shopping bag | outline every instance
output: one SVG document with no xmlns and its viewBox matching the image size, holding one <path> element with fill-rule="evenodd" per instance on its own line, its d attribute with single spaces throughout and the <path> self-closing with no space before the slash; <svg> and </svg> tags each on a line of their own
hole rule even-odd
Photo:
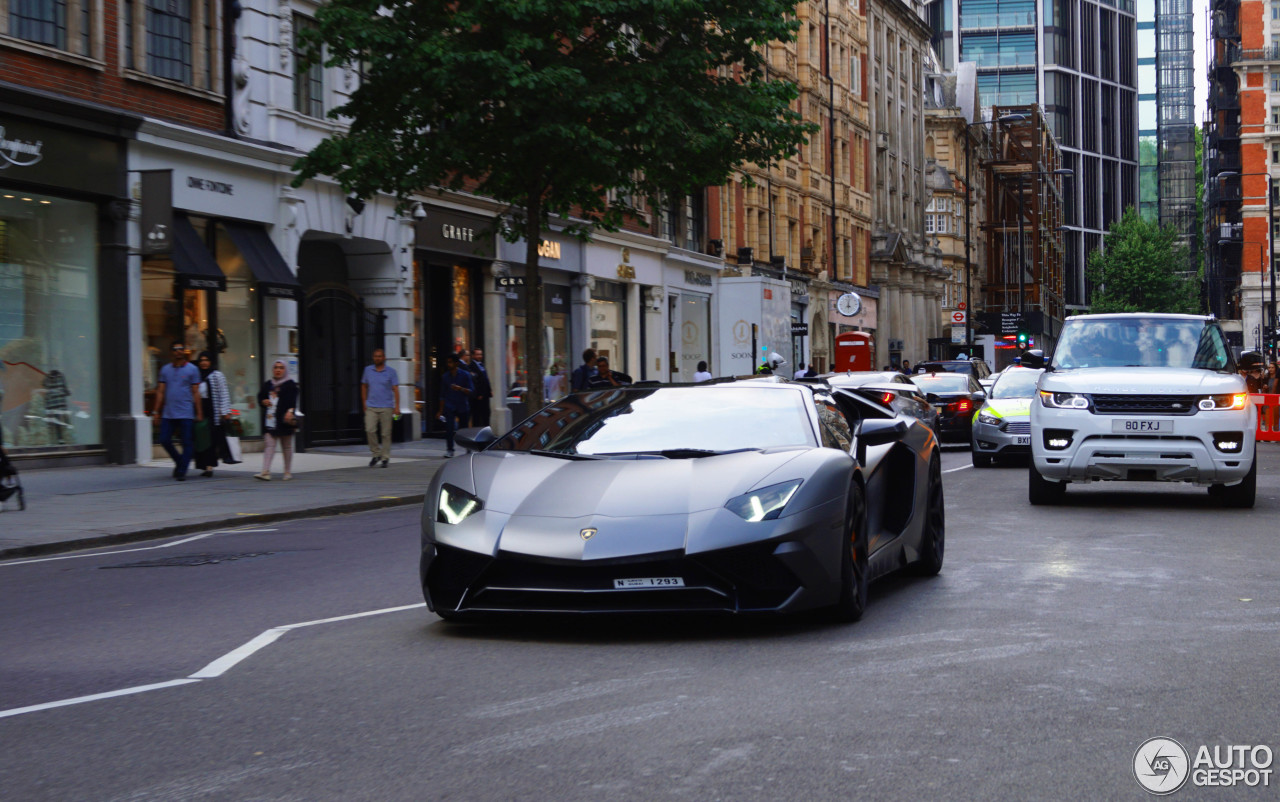
<svg viewBox="0 0 1280 802">
<path fill-rule="evenodd" d="M 224 461 L 229 464 L 234 464 L 242 461 L 242 457 L 240 437 L 230 435 L 225 437 L 226 447 L 226 453 Z"/>
<path fill-rule="evenodd" d="M 195 422 L 194 427 L 194 447 L 197 452 L 207 451 L 211 445 L 211 426 L 207 420 L 200 420 Z"/>
</svg>

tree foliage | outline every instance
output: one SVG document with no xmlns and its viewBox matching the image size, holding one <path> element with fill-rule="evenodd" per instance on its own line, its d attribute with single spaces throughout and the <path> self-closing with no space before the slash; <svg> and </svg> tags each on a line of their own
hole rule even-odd
<svg viewBox="0 0 1280 802">
<path fill-rule="evenodd" d="M 1135 209 L 1129 208 L 1119 221 L 1113 222 L 1105 239 L 1104 248 L 1089 255 L 1086 273 L 1094 288 L 1090 306 L 1092 312 L 1158 312 L 1195 314 L 1200 311 L 1198 284 L 1187 247 L 1179 242 L 1179 233 L 1171 227 L 1161 227 L 1144 219 Z"/>
<path fill-rule="evenodd" d="M 793 84 L 770 79 L 762 55 L 765 43 L 795 39 L 795 0 L 524 0 L 330 0 L 317 11 L 318 30 L 301 38 L 313 60 L 322 51 L 327 66 L 360 64 L 361 82 L 347 103 L 328 115 L 349 122 L 349 129 L 328 138 L 298 162 L 296 184 L 320 174 L 332 176 L 346 192 L 365 197 L 381 192 L 396 196 L 403 209 L 411 195 L 428 190 L 470 190 L 508 205 L 499 232 L 510 241 L 526 240 L 527 365 L 529 398 L 541 398 L 542 290 L 537 277 L 536 248 L 553 220 L 568 221 L 568 231 L 583 238 L 596 228 L 615 229 L 638 210 L 632 200 L 727 183 L 734 170 L 747 163 L 767 164 L 799 146 L 814 129 L 790 107 L 799 94 Z"/>
</svg>

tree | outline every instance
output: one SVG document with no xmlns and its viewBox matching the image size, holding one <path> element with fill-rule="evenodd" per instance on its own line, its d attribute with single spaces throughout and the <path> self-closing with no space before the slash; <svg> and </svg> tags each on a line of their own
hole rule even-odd
<svg viewBox="0 0 1280 802">
<path fill-rule="evenodd" d="M 1197 314 L 1200 310 L 1198 287 L 1187 247 L 1179 242 L 1179 233 L 1171 227 L 1161 227 L 1144 219 L 1132 206 L 1124 212 L 1122 219 L 1113 223 L 1105 239 L 1104 248 L 1089 255 L 1087 267 L 1088 277 L 1095 288 L 1090 306 L 1092 312 L 1157 312 Z"/>
<path fill-rule="evenodd" d="M 467 189 L 509 205 L 498 232 L 511 243 L 525 238 L 528 398 L 542 398 L 542 295 L 537 253 L 542 234 L 554 220 L 565 221 L 568 232 L 585 239 L 594 229 L 617 230 L 629 215 L 642 216 L 635 200 L 727 183 L 735 169 L 747 163 L 767 164 L 799 146 L 815 128 L 790 107 L 799 94 L 794 84 L 770 79 L 761 52 L 769 41 L 792 41 L 798 29 L 794 0 L 460 0 L 446 3 L 405 0 L 333 0 L 318 8 L 317 30 L 302 39 L 312 60 L 323 50 L 326 66 L 361 64 L 362 81 L 348 102 L 328 115 L 351 122 L 347 130 L 326 139 L 296 164 L 295 186 L 318 174 L 330 175 L 348 192 L 364 198 L 380 191 L 396 196 L 402 212 L 415 192 Z"/>
</svg>

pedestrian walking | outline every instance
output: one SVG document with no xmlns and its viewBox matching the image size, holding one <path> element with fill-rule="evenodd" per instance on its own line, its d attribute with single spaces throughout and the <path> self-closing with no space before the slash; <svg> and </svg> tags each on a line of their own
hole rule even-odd
<svg viewBox="0 0 1280 802">
<path fill-rule="evenodd" d="M 901 373 L 908 375 L 910 375 L 912 371 L 909 361 L 904 359 L 901 363 Z"/>
<path fill-rule="evenodd" d="M 472 377 L 469 371 L 460 369 L 460 359 L 452 355 L 446 358 L 446 371 L 442 374 L 437 415 L 439 420 L 446 425 L 446 456 L 450 457 L 454 456 L 454 441 L 455 433 L 461 424 L 465 426 L 469 413 L 468 409 L 470 396 L 473 392 Z"/>
<path fill-rule="evenodd" d="M 800 363 L 799 367 L 793 374 L 793 379 L 798 379 L 806 377 L 808 372 L 805 363 Z"/>
<path fill-rule="evenodd" d="M 385 351 L 379 347 L 372 352 L 372 364 L 365 367 L 361 382 L 361 393 L 366 434 L 372 455 L 368 467 L 380 464 L 384 469 L 389 465 L 393 422 L 399 418 L 398 376 L 395 369 L 385 364 Z"/>
<path fill-rule="evenodd" d="M 474 393 L 469 400 L 470 404 L 472 426 L 481 427 L 490 426 L 491 414 L 490 402 L 493 396 L 491 382 L 483 362 L 483 350 L 479 348 L 473 348 L 471 354 L 470 371 L 472 375 Z"/>
<path fill-rule="evenodd" d="M 548 375 L 544 377 L 544 402 L 549 403 L 558 400 L 565 395 L 565 376 L 558 362 L 552 364 L 549 370 Z"/>
<path fill-rule="evenodd" d="M 284 362 L 277 360 L 272 367 L 272 377 L 264 383 L 257 397 L 264 414 L 264 446 L 262 471 L 254 477 L 263 481 L 271 481 L 271 466 L 277 446 L 281 450 L 284 466 L 282 481 L 292 480 L 291 465 L 293 453 L 293 436 L 296 424 L 295 410 L 298 398 L 298 386 L 287 375 L 287 368 Z"/>
<path fill-rule="evenodd" d="M 588 389 L 590 380 L 596 375 L 595 364 L 598 356 L 594 349 L 588 348 L 582 353 L 583 364 L 576 368 L 571 375 L 570 390 L 574 392 Z"/>
<path fill-rule="evenodd" d="M 1248 392 L 1254 394 L 1265 393 L 1267 389 L 1267 380 L 1262 356 L 1258 352 L 1251 351 L 1242 354 L 1239 361 L 1239 372 L 1245 378 Z"/>
<path fill-rule="evenodd" d="M 194 422 L 203 419 L 200 395 L 200 373 L 196 367 L 188 362 L 186 346 L 182 341 L 174 341 L 171 345 L 171 361 L 160 369 L 157 385 L 154 416 L 160 419 L 159 437 L 162 447 L 175 463 L 173 478 L 184 482 L 194 451 Z M 175 432 L 180 437 L 182 444 L 182 453 L 176 451 L 172 442 Z"/>
<path fill-rule="evenodd" d="M 713 378 L 712 374 L 708 371 L 708 363 L 704 360 L 698 362 L 696 371 L 693 376 L 693 382 L 698 383 L 709 381 Z"/>
<path fill-rule="evenodd" d="M 196 362 L 201 377 L 200 388 L 201 405 L 204 423 L 209 428 L 204 448 L 199 448 L 201 438 L 196 438 L 197 448 L 194 464 L 204 477 L 212 477 L 220 456 L 228 453 L 222 424 L 230 412 L 230 396 L 225 375 L 215 367 L 213 355 L 205 350 L 198 355 Z"/>
</svg>

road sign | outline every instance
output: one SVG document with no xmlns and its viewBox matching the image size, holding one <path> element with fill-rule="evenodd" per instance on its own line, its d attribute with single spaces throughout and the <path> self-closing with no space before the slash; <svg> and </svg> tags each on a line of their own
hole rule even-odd
<svg viewBox="0 0 1280 802">
<path fill-rule="evenodd" d="M 964 344 L 966 341 L 966 328 L 962 325 L 953 325 L 951 328 L 951 344 Z"/>
<path fill-rule="evenodd" d="M 962 325 L 966 323 L 967 313 L 962 310 L 958 310 L 951 313 L 951 323 L 954 325 Z"/>
<path fill-rule="evenodd" d="M 962 301 L 957 303 L 957 309 L 962 310 L 962 311 L 967 309 L 967 304 Z"/>
</svg>

